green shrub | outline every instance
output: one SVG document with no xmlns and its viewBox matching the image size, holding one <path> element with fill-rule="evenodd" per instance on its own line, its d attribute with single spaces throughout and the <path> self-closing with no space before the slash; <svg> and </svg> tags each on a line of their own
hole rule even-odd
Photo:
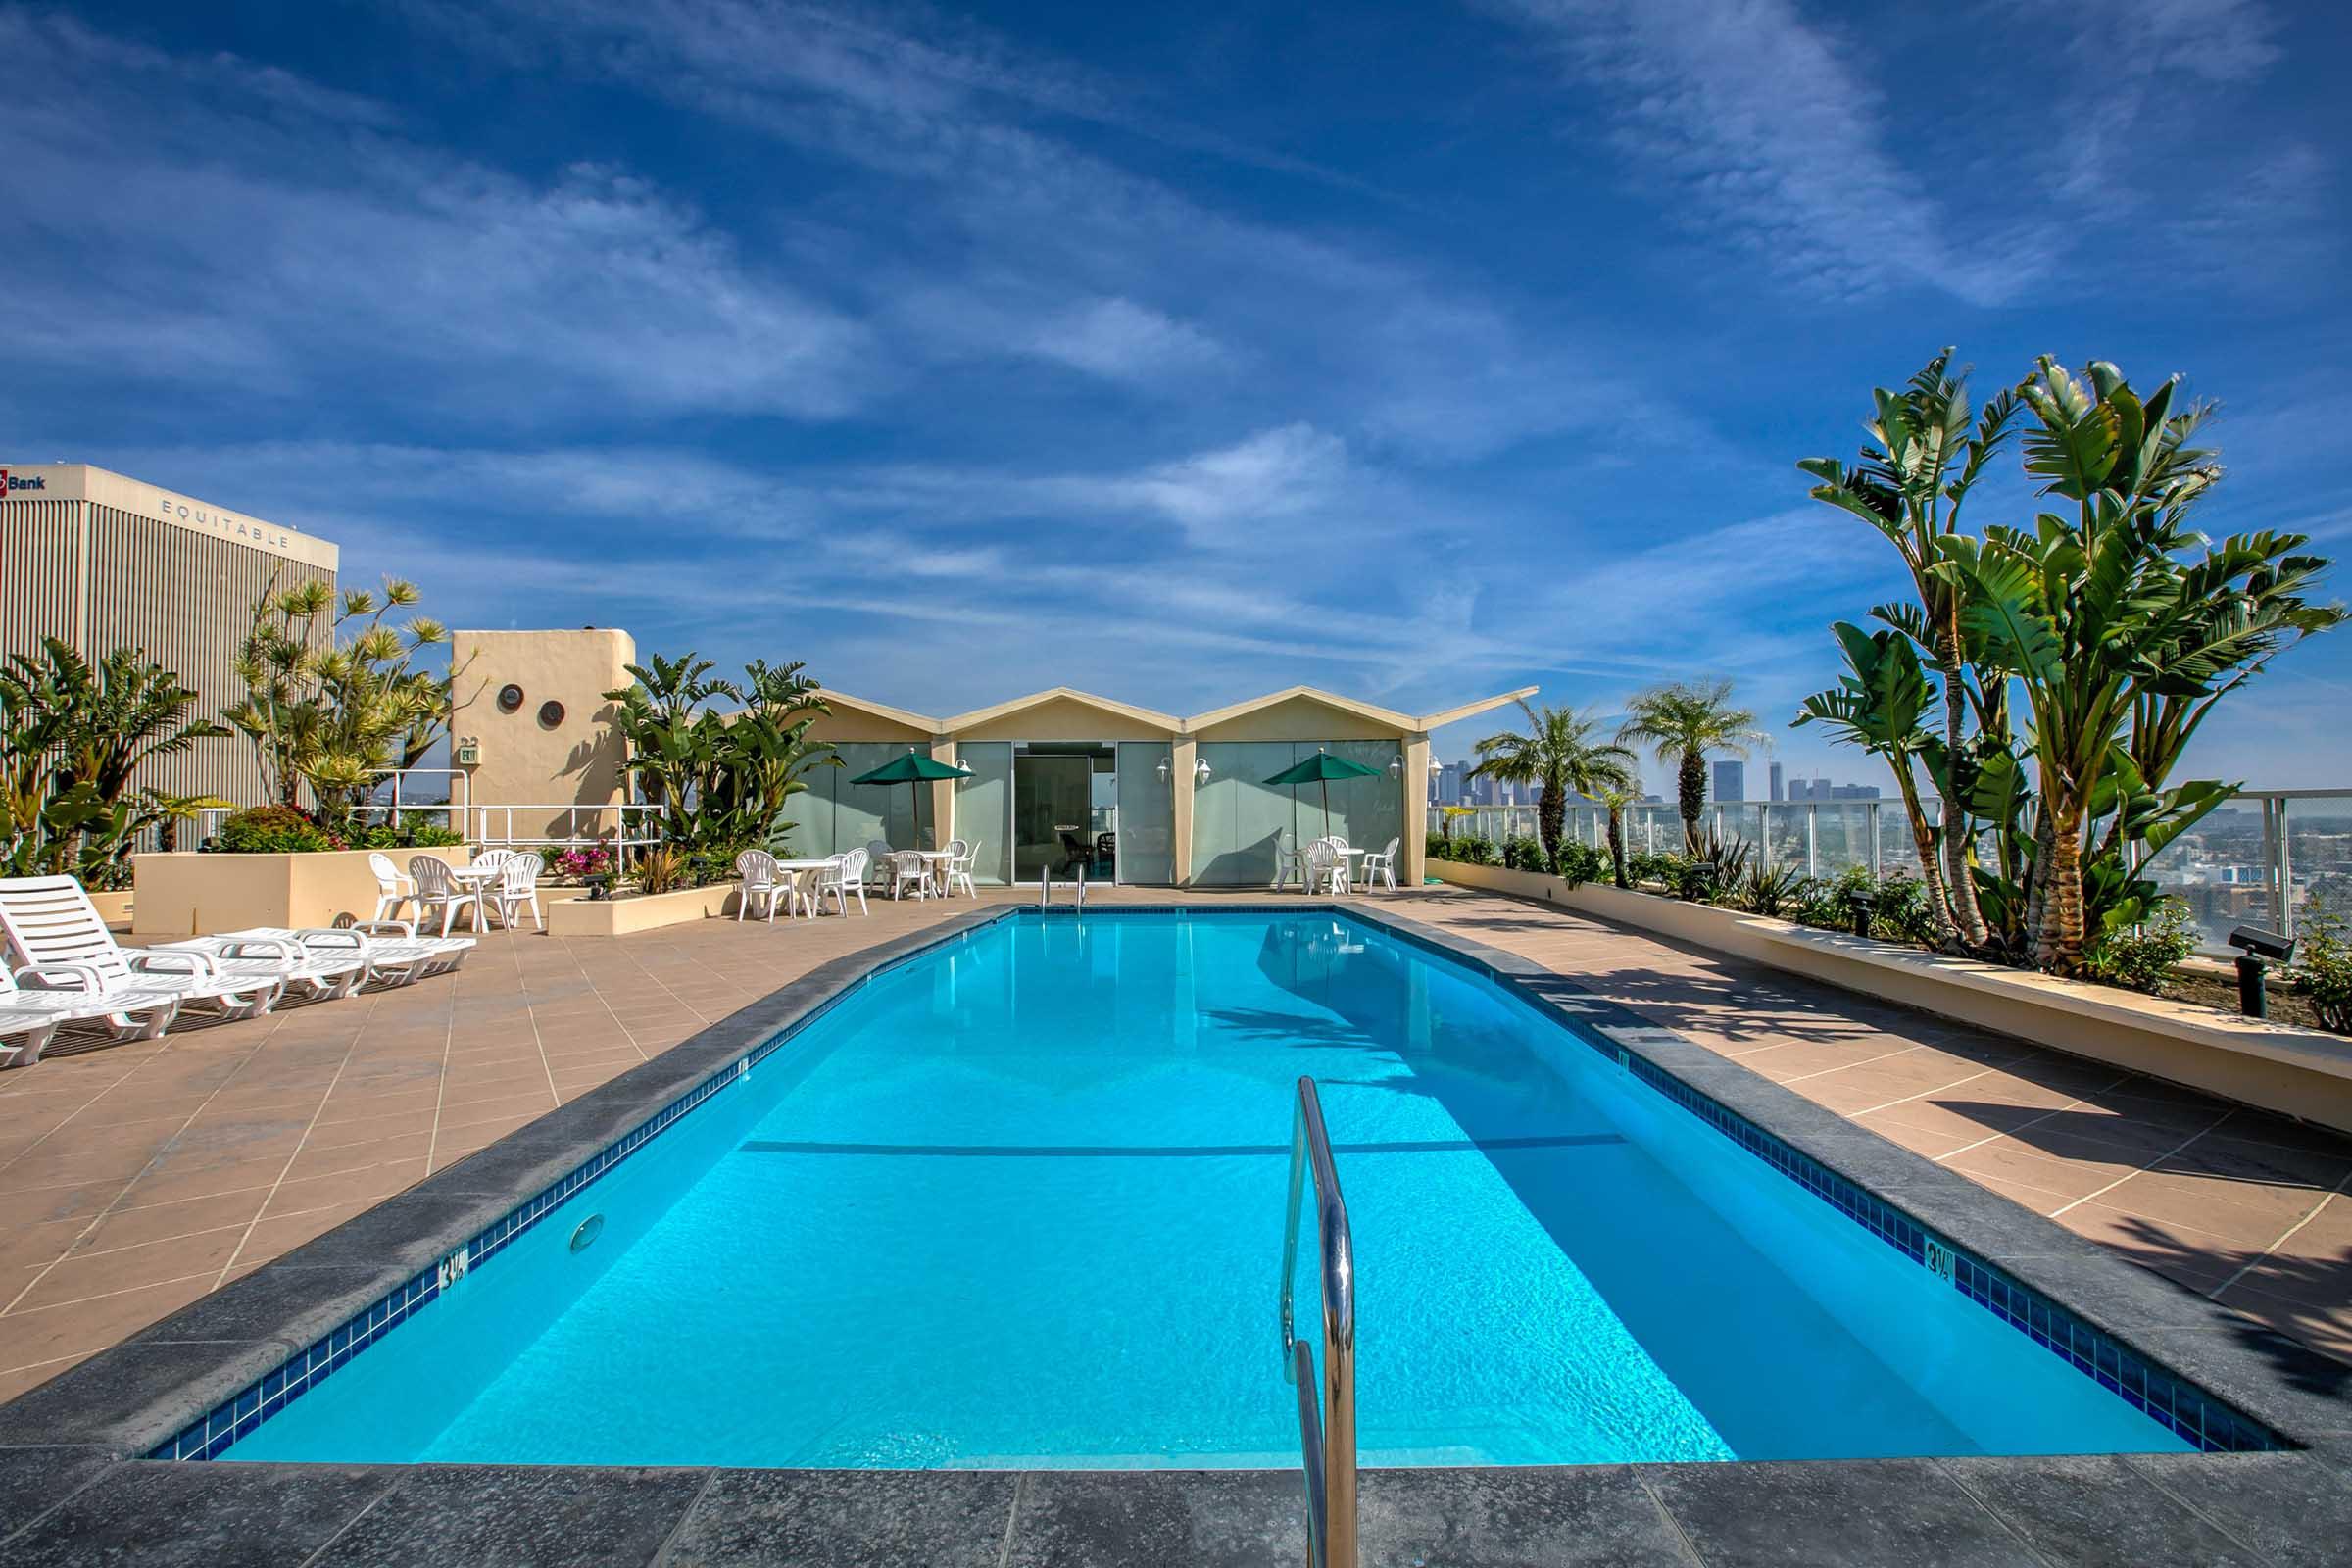
<svg viewBox="0 0 2352 1568">
<path fill-rule="evenodd" d="M 449 828 L 427 821 L 412 819 L 396 827 L 388 823 L 374 824 L 353 829 L 347 836 L 348 848 L 379 850 L 454 847 L 466 843 L 463 835 Z"/>
<path fill-rule="evenodd" d="M 1673 866 L 1669 887 L 1678 898 L 1692 902 L 1712 902 L 1723 889 L 1720 867 L 1714 861 L 1703 858 L 1678 859 Z"/>
<path fill-rule="evenodd" d="M 1809 881 L 1797 867 L 1784 867 L 1768 870 L 1759 863 L 1749 867 L 1730 900 L 1746 912 L 1777 918 L 1790 915 L 1802 903 Z"/>
<path fill-rule="evenodd" d="M 1673 854 L 1647 851 L 1630 853 L 1627 858 L 1628 878 L 1637 883 L 1660 882 L 1672 887 L 1679 885 L 1682 858 Z"/>
<path fill-rule="evenodd" d="M 1924 881 L 1907 870 L 1898 870 L 1876 882 L 1871 927 L 1872 935 L 1881 941 L 1926 946 L 1934 945 L 1935 933 Z"/>
<path fill-rule="evenodd" d="M 223 821 L 216 845 L 221 852 L 256 854 L 318 853 L 343 847 L 339 841 L 298 809 L 283 806 L 267 806 L 238 812 Z"/>
<path fill-rule="evenodd" d="M 1503 842 L 1501 849 L 1501 863 L 1507 869 L 1535 872 L 1546 872 L 1549 868 L 1549 858 L 1539 838 L 1527 835 L 1514 835 Z"/>
<path fill-rule="evenodd" d="M 1552 867 L 1554 874 L 1562 878 L 1572 888 L 1606 877 L 1609 873 L 1608 861 L 1604 853 L 1587 844 L 1571 840 L 1562 842 Z"/>
<path fill-rule="evenodd" d="M 1825 929 L 1850 931 L 1854 922 L 1850 897 L 1857 892 L 1876 893 L 1875 880 L 1865 867 L 1851 866 L 1835 878 L 1810 880 L 1799 895 L 1792 916 L 1798 923 Z"/>
<path fill-rule="evenodd" d="M 1477 865 L 1491 865 L 1496 863 L 1498 857 L 1497 847 L 1493 841 L 1480 837 L 1455 838 L 1453 858 L 1462 863 Z"/>
<path fill-rule="evenodd" d="M 2298 956 L 2290 972 L 2325 1029 L 2352 1035 L 2352 941 L 2348 941 L 2345 921 L 2332 914 L 2305 914 L 2299 937 Z"/>
<path fill-rule="evenodd" d="M 2182 900 L 2168 897 L 2158 900 L 2149 918 L 2136 926 L 2126 925 L 2102 932 L 2086 956 L 2088 972 L 2095 978 L 2141 992 L 2156 993 L 2175 968 L 2194 953 L 2199 939 L 2187 906 Z"/>
<path fill-rule="evenodd" d="M 1425 858 L 1433 861 L 1451 859 L 1454 840 L 1440 832 L 1432 831 L 1425 836 Z"/>
</svg>

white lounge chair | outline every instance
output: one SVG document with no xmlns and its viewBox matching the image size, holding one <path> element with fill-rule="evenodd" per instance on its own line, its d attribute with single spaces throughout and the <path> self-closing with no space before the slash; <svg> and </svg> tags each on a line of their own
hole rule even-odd
<svg viewBox="0 0 2352 1568">
<path fill-rule="evenodd" d="M 484 889 L 485 896 L 491 903 L 502 926 L 514 929 L 526 908 L 536 930 L 545 931 L 544 919 L 537 892 L 537 882 L 545 861 L 534 850 L 510 853 L 503 860 L 498 881 Z"/>
<path fill-rule="evenodd" d="M 771 925 L 779 902 L 797 906 L 797 889 L 784 875 L 774 856 L 760 850 L 747 850 L 738 855 L 734 864 L 741 885 L 738 901 L 738 922 L 742 922 L 756 905 L 763 909 L 763 918 Z"/>
<path fill-rule="evenodd" d="M 108 997 L 89 990 L 35 986 L 22 988 L 5 964 L 0 964 L 0 1068 L 24 1067 L 37 1062 L 63 1024 L 101 1021 L 110 1037 L 118 1039 L 132 1035 L 148 1039 L 161 1034 L 169 1025 L 178 1006 L 177 993 L 156 993 L 147 1005 L 129 1010 L 143 1016 L 120 1028 L 115 1020 L 126 996 Z"/>
<path fill-rule="evenodd" d="M 205 1006 L 232 1019 L 265 1014 L 283 991 L 283 981 L 252 975 L 224 976 L 211 955 L 192 951 L 125 950 L 119 945 L 76 879 L 62 875 L 0 880 L 0 928 L 17 980 L 91 993 L 115 1006 L 109 1015 L 121 1033 L 161 1034 L 163 1025 L 140 1029 L 130 1020 L 170 998 L 180 1007 Z"/>
<path fill-rule="evenodd" d="M 275 981 L 284 993 L 306 1000 L 334 1000 L 354 993 L 368 979 L 368 965 L 356 948 L 339 951 L 315 950 L 291 934 L 241 933 L 199 937 L 159 944 L 145 951 L 152 953 L 196 952 L 212 956 L 218 976 L 225 980 L 259 983 Z"/>
<path fill-rule="evenodd" d="M 318 955 L 336 956 L 355 954 L 366 963 L 363 983 L 382 981 L 396 986 L 410 984 L 423 977 L 460 968 L 476 945 L 475 937 L 418 937 L 409 921 L 376 921 L 327 928 L 257 928 L 223 935 L 237 939 L 267 939 L 295 942 Z"/>
<path fill-rule="evenodd" d="M 369 865 L 378 886 L 378 899 L 372 918 L 376 921 L 397 919 L 406 904 L 415 898 L 417 888 L 415 879 L 400 871 L 391 858 L 379 851 L 369 856 Z"/>
<path fill-rule="evenodd" d="M 1368 891 L 1383 880 L 1390 891 L 1396 891 L 1396 858 L 1402 840 L 1398 837 L 1393 837 L 1382 851 L 1371 854 L 1365 858 L 1362 873 L 1363 884 Z"/>
<path fill-rule="evenodd" d="M 416 882 L 416 891 L 413 896 L 418 905 L 419 925 L 437 909 L 440 913 L 442 937 L 447 937 L 459 907 L 470 907 L 473 912 L 473 922 L 477 931 L 485 928 L 482 897 L 477 891 L 460 886 L 452 876 L 450 864 L 436 857 L 419 854 L 409 860 L 409 872 Z"/>
</svg>

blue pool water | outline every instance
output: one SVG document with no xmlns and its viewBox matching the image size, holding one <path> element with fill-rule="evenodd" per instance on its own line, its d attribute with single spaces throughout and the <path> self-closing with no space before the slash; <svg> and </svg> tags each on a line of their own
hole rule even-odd
<svg viewBox="0 0 2352 1568">
<path fill-rule="evenodd" d="M 1482 975 L 1365 925 L 1326 914 L 1192 913 L 1004 919 L 879 976 L 227 1453 L 236 1459 L 906 1467 L 1295 1465 L 1296 1399 L 1281 1377 L 1276 1307 L 1294 1080 L 1317 1079 L 1353 1225 L 1358 1268 L 1360 1443 L 1365 1463 L 1533 1463 L 2180 1449 L 2182 1442 Z M 603 1230 L 579 1251 L 573 1234 L 593 1214 Z M 1302 1263 L 1300 1322 L 1318 1321 Z"/>
</svg>

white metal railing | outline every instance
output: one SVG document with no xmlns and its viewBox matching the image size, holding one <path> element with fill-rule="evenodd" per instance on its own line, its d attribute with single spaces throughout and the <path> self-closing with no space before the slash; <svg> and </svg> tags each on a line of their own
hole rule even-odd
<svg viewBox="0 0 2352 1568">
<path fill-rule="evenodd" d="M 2267 925 L 2294 935 L 2319 914 L 2352 921 L 2352 787 L 2328 789 L 2246 789 L 2190 828 L 2143 865 L 2143 872 L 2167 892 L 2185 900 L 2208 951 L 2224 952 L 2229 931 L 2238 924 Z M 1809 876 L 1833 877 L 1857 864 L 1884 873 L 1919 867 L 1911 834 L 1899 798 L 1708 803 L 1700 819 L 1701 832 L 1747 839 L 1768 868 L 1794 866 Z M 1624 825 L 1628 854 L 1680 852 L 1685 834 L 1676 802 L 1640 802 L 1626 808 Z M 1537 835 L 1537 805 L 1476 806 L 1452 822 L 1452 835 L 1493 840 Z M 1582 803 L 1567 808 L 1565 837 L 1606 851 L 1607 811 Z M 1931 819 L 1940 818 L 1941 801 L 1926 798 Z M 1429 817 L 1434 830 L 1442 820 L 1434 804 Z"/>
<path fill-rule="evenodd" d="M 629 803 L 591 805 L 553 803 L 473 807 L 467 816 L 466 840 L 487 847 L 528 846 L 578 849 L 597 847 L 619 850 L 652 847 L 662 842 L 661 827 L 665 808 L 659 804 Z M 562 816 L 563 832 L 534 830 L 534 824 L 550 825 Z M 517 830 L 517 812 L 525 818 L 521 831 Z"/>
</svg>

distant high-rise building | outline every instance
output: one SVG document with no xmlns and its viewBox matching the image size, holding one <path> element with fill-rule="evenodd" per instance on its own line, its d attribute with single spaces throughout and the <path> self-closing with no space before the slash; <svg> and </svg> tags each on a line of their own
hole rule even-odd
<svg viewBox="0 0 2352 1568">
<path fill-rule="evenodd" d="M 1774 802 L 1781 802 L 1787 799 L 1783 762 L 1776 760 L 1769 764 L 1769 799 Z"/>
<path fill-rule="evenodd" d="M 1744 761 L 1735 759 L 1716 760 L 1712 765 L 1712 782 L 1713 798 L 1718 802 L 1735 802 L 1745 800 Z"/>
<path fill-rule="evenodd" d="M 1840 800 L 1875 800 L 1881 795 L 1878 786 L 1855 784 L 1842 784 L 1832 787 L 1830 794 L 1830 799 Z"/>
<path fill-rule="evenodd" d="M 1456 761 L 1444 764 L 1436 778 L 1435 799 L 1440 805 L 1458 805 L 1464 803 L 1465 789 L 1464 780 L 1471 764 L 1464 761 Z"/>
</svg>

